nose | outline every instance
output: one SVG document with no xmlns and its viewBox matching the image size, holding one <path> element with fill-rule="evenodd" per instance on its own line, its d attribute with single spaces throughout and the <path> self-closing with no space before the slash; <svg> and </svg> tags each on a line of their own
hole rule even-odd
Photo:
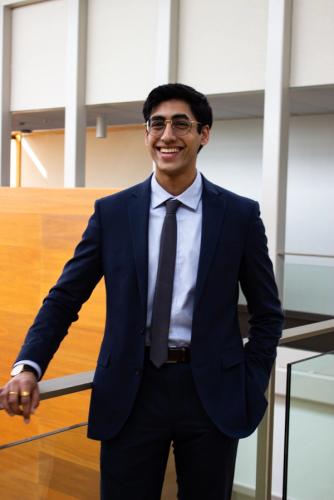
<svg viewBox="0 0 334 500">
<path fill-rule="evenodd" d="M 165 128 L 161 137 L 161 141 L 162 140 L 165 142 L 169 142 L 175 139 L 175 136 L 174 131 L 172 127 L 172 122 L 168 120 L 166 120 L 166 123 Z"/>
</svg>

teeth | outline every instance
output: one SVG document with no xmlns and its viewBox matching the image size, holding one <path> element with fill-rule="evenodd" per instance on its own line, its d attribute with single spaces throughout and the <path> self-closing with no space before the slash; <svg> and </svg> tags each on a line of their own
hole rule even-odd
<svg viewBox="0 0 334 500">
<path fill-rule="evenodd" d="M 180 150 L 177 148 L 160 148 L 160 151 L 163 153 L 172 153 L 177 152 Z"/>
</svg>

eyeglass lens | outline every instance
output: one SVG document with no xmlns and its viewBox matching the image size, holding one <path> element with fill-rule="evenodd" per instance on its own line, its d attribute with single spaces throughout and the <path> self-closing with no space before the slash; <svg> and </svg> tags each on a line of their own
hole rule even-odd
<svg viewBox="0 0 334 500">
<path fill-rule="evenodd" d="M 192 121 L 182 118 L 176 118 L 171 120 L 153 119 L 149 120 L 147 124 L 147 128 L 149 133 L 153 135 L 162 135 L 168 123 L 170 123 L 174 133 L 177 135 L 183 135 L 187 134 L 190 130 L 192 126 Z"/>
</svg>

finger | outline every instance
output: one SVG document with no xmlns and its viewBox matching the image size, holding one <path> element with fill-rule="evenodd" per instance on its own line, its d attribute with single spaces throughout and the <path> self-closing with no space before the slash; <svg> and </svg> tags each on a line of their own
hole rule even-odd
<svg viewBox="0 0 334 500">
<path fill-rule="evenodd" d="M 1 404 L 3 409 L 8 413 L 9 411 L 8 392 L 8 390 L 4 389 L 1 394 Z"/>
<path fill-rule="evenodd" d="M 30 419 L 31 409 L 31 401 L 32 401 L 30 388 L 23 386 L 20 393 L 20 400 L 23 417 L 25 423 L 29 423 Z"/>
<path fill-rule="evenodd" d="M 7 383 L 4 387 L 1 388 L 0 401 L 1 399 L 2 408 L 6 410 L 6 412 L 10 415 L 15 415 L 14 410 L 11 405 L 15 405 L 18 400 L 18 397 L 19 391 L 15 384 L 11 383 Z"/>
<path fill-rule="evenodd" d="M 19 415 L 21 414 L 21 410 L 19 406 L 20 401 L 19 390 L 19 389 L 14 386 L 8 389 L 7 394 L 7 399 L 5 400 L 7 403 L 5 407 L 5 408 L 10 416 Z"/>
<path fill-rule="evenodd" d="M 40 402 L 39 389 L 37 384 L 36 386 L 32 392 L 31 399 L 31 413 L 34 413 L 37 408 L 39 405 Z"/>
</svg>

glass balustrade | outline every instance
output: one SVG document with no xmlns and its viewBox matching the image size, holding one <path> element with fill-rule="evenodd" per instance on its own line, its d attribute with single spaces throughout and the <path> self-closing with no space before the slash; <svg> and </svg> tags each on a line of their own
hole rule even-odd
<svg viewBox="0 0 334 500">
<path fill-rule="evenodd" d="M 256 491 L 256 475 L 257 453 L 257 430 L 252 435 L 239 441 L 233 489 L 232 500 L 250 500 L 255 497 Z"/>
<path fill-rule="evenodd" d="M 5 411 L 0 411 L 0 447 L 10 442 L 18 441 L 54 431 L 58 429 L 65 428 L 87 420 L 89 402 L 90 394 L 90 390 L 84 390 L 79 392 L 63 395 L 50 399 L 42 400 L 34 415 L 31 418 L 29 425 L 26 425 L 21 417 L 9 417 Z M 47 380 L 40 383 L 40 385 L 47 384 L 51 381 Z"/>
<path fill-rule="evenodd" d="M 44 499 L 61 500 L 99 500 L 99 442 L 86 439 L 87 426 L 85 422 L 55 431 L 12 443 L 0 446 L 0 471 L 1 499 L 6 500 L 16 500 L 20 498 L 27 500 L 40 500 Z M 256 439 L 255 434 L 251 439 L 243 440 L 239 454 L 236 476 L 243 482 L 235 487 L 232 498 L 234 500 L 254 498 L 255 486 L 255 467 L 256 461 L 252 460 L 256 451 Z M 176 500 L 176 489 L 175 468 L 171 451 L 166 473 L 162 496 L 162 500 Z"/>
<path fill-rule="evenodd" d="M 77 424 L 87 418 L 92 372 L 85 372 L 40 383 L 42 402 L 29 426 L 23 424 L 20 418 L 10 418 L 0 410 L 0 498 L 6 500 L 16 499 L 92 500 L 99 498 L 99 443 L 86 438 L 86 423 Z M 334 452 L 334 357 L 332 353 L 289 364 L 288 369 L 287 413 L 288 417 L 285 460 L 285 498 L 290 500 L 329 500 L 333 499 L 334 483 L 331 472 L 332 459 Z M 270 482 L 271 474 L 270 426 L 268 434 L 262 426 L 249 438 L 240 441 L 236 467 L 235 479 L 232 500 L 244 500 L 254 498 L 265 500 L 271 498 Z M 323 335 L 334 329 L 334 320 L 286 330 L 282 341 L 283 345 L 306 336 Z M 166 473 L 162 500 L 176 500 L 176 486 L 174 460 L 171 454 Z M 269 450 L 264 455 L 261 450 Z M 270 405 L 274 404 L 271 398 Z"/>
<path fill-rule="evenodd" d="M 5 500 L 16 500 L 20 498 L 27 500 L 39 500 L 46 499 L 69 500 L 79 499 L 86 500 L 99 499 L 99 442 L 86 439 L 86 424 L 78 424 L 73 426 L 50 433 L 34 437 L 24 442 L 10 444 L 0 449 L 0 472 L 1 498 Z"/>
<path fill-rule="evenodd" d="M 333 460 L 334 452 L 334 353 L 328 353 L 293 363 L 288 365 L 286 421 L 284 489 L 283 500 L 332 500 L 334 496 Z"/>
<path fill-rule="evenodd" d="M 0 412 L 0 470 L 1 500 L 16 500 L 21 497 L 27 500 L 53 499 L 58 500 L 93 500 L 99 498 L 99 442 L 86 439 L 87 423 L 73 424 L 76 413 L 86 418 L 90 391 L 83 391 L 79 393 L 70 394 L 43 401 L 27 427 L 19 417 L 10 418 L 4 412 Z M 255 432 L 251 437 L 240 441 L 236 469 L 233 500 L 254 498 L 255 492 L 257 436 Z M 177 490 L 173 454 L 171 451 L 166 472 L 162 500 L 176 500 Z M 54 429 L 61 424 L 70 424 L 54 431 Z"/>
<path fill-rule="evenodd" d="M 283 302 L 284 308 L 288 310 L 321 314 L 332 316 L 334 309 L 334 257 L 323 257 L 296 255 L 286 255 L 284 267 L 284 285 Z"/>
</svg>

